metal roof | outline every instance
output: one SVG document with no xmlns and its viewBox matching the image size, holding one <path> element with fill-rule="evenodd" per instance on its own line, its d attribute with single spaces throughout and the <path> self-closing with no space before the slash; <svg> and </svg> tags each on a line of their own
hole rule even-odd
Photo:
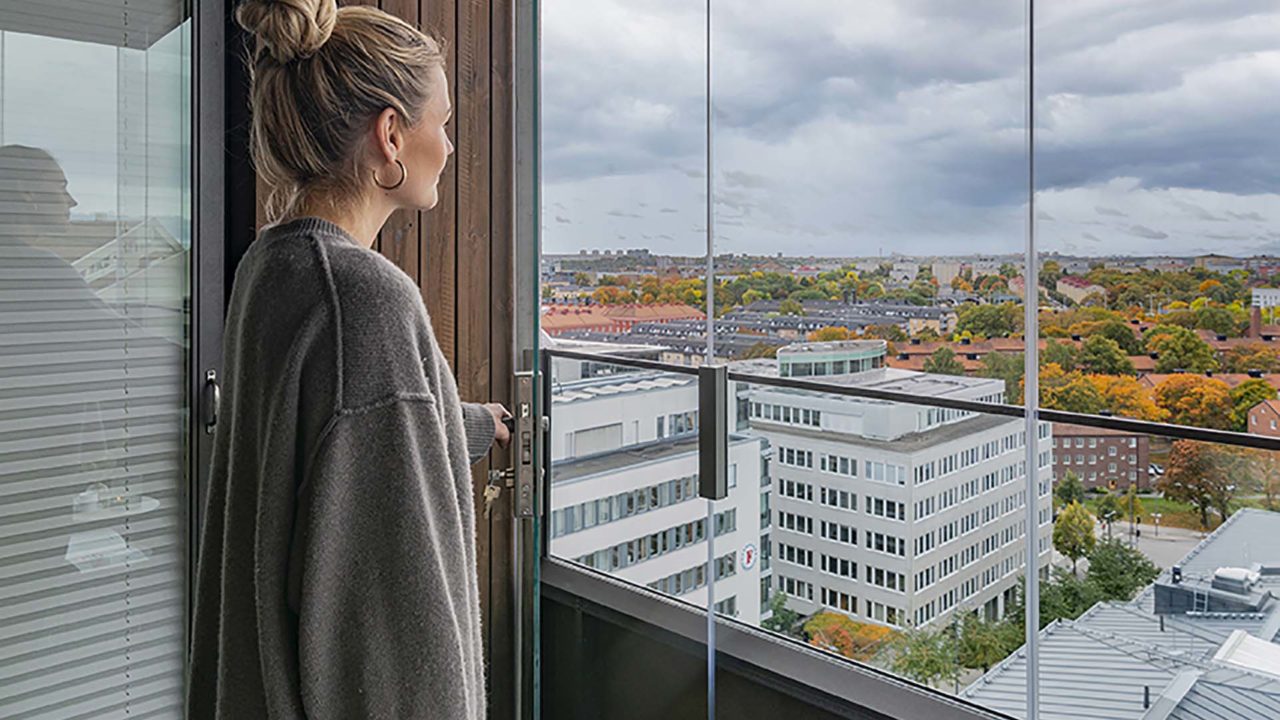
<svg viewBox="0 0 1280 720">
<path fill-rule="evenodd" d="M 1162 652 L 1159 648 L 1106 633 L 1090 631 L 1071 621 L 1057 621 L 1041 631 L 1040 656 L 1040 720 L 1096 720 L 1100 718 L 1137 719 L 1144 713 L 1144 685 L 1156 694 L 1171 682 L 1181 669 L 1193 665 L 1193 661 Z M 1026 661 L 1025 649 L 1021 649 L 963 691 L 961 695 L 982 705 L 1018 717 L 1025 717 L 1026 699 L 1025 683 Z"/>
<path fill-rule="evenodd" d="M 1102 718 L 1118 720 L 1254 720 L 1280 718 L 1280 679 L 1256 669 L 1240 669 L 1214 660 L 1214 655 L 1237 629 L 1272 643 L 1280 630 L 1280 602 L 1271 600 L 1257 613 L 1192 613 L 1155 615 L 1152 585 L 1128 602 L 1099 603 L 1075 621 L 1057 621 L 1040 632 L 1040 720 L 1066 720 Z M 1239 511 L 1186 555 L 1180 565 L 1187 580 L 1211 577 L 1217 568 L 1280 564 L 1280 513 L 1249 509 Z M 1025 717 L 1026 663 L 1024 647 L 960 693 L 964 698 L 1017 717 Z M 1280 588 L 1280 575 L 1262 574 L 1262 587 Z M 1144 707 L 1146 691 L 1150 694 L 1150 707 Z M 1167 571 L 1157 582 L 1169 580 Z"/>
</svg>

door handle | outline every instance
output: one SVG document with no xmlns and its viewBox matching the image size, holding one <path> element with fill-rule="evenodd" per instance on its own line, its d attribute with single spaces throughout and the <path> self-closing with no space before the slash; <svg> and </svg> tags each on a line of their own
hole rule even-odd
<svg viewBox="0 0 1280 720">
<path fill-rule="evenodd" d="M 211 369 L 206 371 L 205 382 L 202 389 L 201 402 L 201 412 L 206 434 L 212 434 L 218 420 L 221 398 L 220 386 L 217 380 L 217 372 Z"/>
</svg>

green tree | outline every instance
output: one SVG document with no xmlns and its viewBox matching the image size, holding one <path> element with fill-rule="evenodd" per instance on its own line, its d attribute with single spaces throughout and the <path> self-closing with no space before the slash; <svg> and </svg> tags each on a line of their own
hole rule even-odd
<svg viewBox="0 0 1280 720">
<path fill-rule="evenodd" d="M 785 634 L 794 634 L 795 628 L 801 617 L 799 613 L 787 607 L 787 593 L 780 591 L 776 591 L 769 600 L 769 608 L 772 616 L 760 622 L 762 628 L 775 632 Z"/>
<path fill-rule="evenodd" d="M 1076 368 L 1077 350 L 1071 345 L 1064 342 L 1059 342 L 1051 339 L 1047 341 L 1043 350 L 1040 354 L 1040 365 L 1056 364 L 1066 372 L 1070 372 Z"/>
<path fill-rule="evenodd" d="M 1228 336 L 1236 336 L 1240 334 L 1241 327 L 1233 313 L 1226 308 L 1214 306 L 1206 306 L 1195 311 L 1195 320 L 1197 328 L 1210 330 L 1217 334 Z"/>
<path fill-rule="evenodd" d="M 1240 432 L 1247 432 L 1249 410 L 1265 400 L 1272 400 L 1277 398 L 1277 391 L 1266 381 L 1259 378 L 1251 378 L 1231 389 L 1230 396 L 1233 407 L 1232 420 L 1233 429 Z"/>
<path fill-rule="evenodd" d="M 1147 331 L 1146 346 L 1148 351 L 1158 353 L 1155 369 L 1157 373 L 1165 373 L 1181 370 L 1192 373 L 1202 373 L 1216 370 L 1218 366 L 1212 347 L 1198 337 L 1193 331 L 1174 325 L 1159 325 Z"/>
<path fill-rule="evenodd" d="M 802 304 L 795 299 L 789 298 L 782 301 L 779 306 L 779 313 L 786 315 L 800 315 L 802 316 L 806 314 Z"/>
<path fill-rule="evenodd" d="M 1059 568 L 1053 568 L 1050 581 L 1040 585 L 1040 629 L 1057 619 L 1076 619 L 1095 604 L 1103 599 L 1101 592 L 1095 584 Z"/>
<path fill-rule="evenodd" d="M 573 281 L 576 286 L 584 287 L 592 284 L 591 276 L 585 272 L 579 271 L 574 274 Z"/>
<path fill-rule="evenodd" d="M 1082 345 L 1077 361 L 1078 368 L 1083 372 L 1110 375 L 1133 375 L 1135 371 L 1132 363 L 1116 341 L 1100 335 L 1092 335 Z"/>
<path fill-rule="evenodd" d="M 1118 497 L 1112 492 L 1107 492 L 1098 499 L 1096 510 L 1096 517 L 1105 525 L 1108 539 L 1111 538 L 1113 523 L 1117 520 L 1124 516 L 1124 509 Z"/>
<path fill-rule="evenodd" d="M 946 346 L 942 346 L 933 352 L 925 361 L 923 365 L 923 372 L 950 375 L 965 375 L 965 369 L 953 350 Z"/>
<path fill-rule="evenodd" d="M 1043 263 L 1039 272 L 1039 281 L 1042 287 L 1048 290 L 1055 290 L 1057 282 L 1062 278 L 1064 274 L 1059 263 L 1053 260 L 1048 260 Z"/>
<path fill-rule="evenodd" d="M 1143 353 L 1143 344 L 1141 340 L 1127 324 L 1119 320 L 1108 320 L 1097 324 L 1091 334 L 1108 338 L 1116 342 L 1126 355 L 1136 355 Z"/>
<path fill-rule="evenodd" d="M 956 640 L 950 632 L 913 628 L 902 632 L 891 645 L 890 669 L 900 675 L 924 684 L 937 686 L 943 683 L 957 681 L 962 671 Z"/>
<path fill-rule="evenodd" d="M 1015 334 L 1021 330 L 1020 306 L 1010 303 L 1003 303 L 996 305 L 964 305 L 958 310 L 957 333 L 961 334 L 968 333 L 973 336 L 986 338 L 1007 337 Z"/>
<path fill-rule="evenodd" d="M 1138 550 L 1119 540 L 1107 539 L 1099 542 L 1089 556 L 1089 565 L 1085 580 L 1095 587 L 1104 600 L 1117 601 L 1129 601 L 1141 589 L 1156 579 L 1160 572 L 1159 568 Z"/>
<path fill-rule="evenodd" d="M 1025 357 L 1023 353 L 990 352 L 982 356 L 978 376 L 1003 380 L 1005 384 L 1005 401 L 1010 404 L 1018 404 L 1022 402 L 1021 387 L 1025 369 Z"/>
<path fill-rule="evenodd" d="M 1085 491 L 1080 477 L 1069 469 L 1054 491 L 1055 497 L 1064 508 L 1074 503 L 1083 503 L 1085 498 Z"/>
<path fill-rule="evenodd" d="M 1047 408 L 1079 413 L 1096 414 L 1106 409 L 1105 400 L 1097 386 L 1085 376 L 1077 372 L 1059 376 L 1051 375 L 1048 370 L 1057 366 L 1049 366 L 1041 373 L 1041 405 Z"/>
<path fill-rule="evenodd" d="M 1094 530 L 1094 517 L 1080 502 L 1072 502 L 1059 514 L 1054 524 L 1053 537 L 1054 547 L 1061 553 L 1072 560 L 1072 574 L 1076 574 L 1076 567 L 1079 559 L 1087 556 L 1092 550 L 1096 542 Z"/>
<path fill-rule="evenodd" d="M 1138 522 L 1145 514 L 1145 508 L 1138 494 L 1138 486 L 1137 482 L 1130 483 L 1121 500 L 1122 507 L 1125 517 L 1134 522 Z"/>
<path fill-rule="evenodd" d="M 751 288 L 742 293 L 740 304 L 744 306 L 748 306 L 758 301 L 765 299 L 765 296 L 761 291 Z"/>
<path fill-rule="evenodd" d="M 1004 623 L 987 620 L 983 614 L 970 612 L 965 614 L 960 624 L 958 638 L 958 663 L 965 668 L 981 669 L 985 673 L 994 665 L 1006 658 L 1018 646 L 1008 647 L 1009 632 Z"/>
</svg>

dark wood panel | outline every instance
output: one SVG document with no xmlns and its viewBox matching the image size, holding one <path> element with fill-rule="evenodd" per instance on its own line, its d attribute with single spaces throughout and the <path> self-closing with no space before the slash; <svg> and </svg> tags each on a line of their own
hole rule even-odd
<svg viewBox="0 0 1280 720">
<path fill-rule="evenodd" d="M 490 205 L 488 209 L 490 253 L 489 281 L 490 293 L 490 393 L 493 398 L 511 398 L 513 365 L 512 347 L 514 314 L 513 299 L 513 198 L 512 55 L 512 0 L 489 0 L 490 48 L 489 88 L 490 106 Z M 514 609 L 512 535 L 516 526 L 512 519 L 511 493 L 504 493 L 502 507 L 496 508 L 489 525 L 489 577 L 488 639 L 491 674 L 514 677 L 516 663 L 521 661 L 515 654 L 514 640 L 518 631 Z M 491 692 L 490 717 L 515 718 L 514 694 L 509 692 Z M 505 453 L 493 459 L 507 467 L 510 461 Z"/>
<path fill-rule="evenodd" d="M 489 33 L 488 0 L 459 0 L 457 5 L 456 80 L 455 121 L 458 141 L 454 160 L 457 168 L 457 305 L 456 312 L 457 372 L 460 393 L 467 398 L 488 399 L 490 386 L 489 270 L 490 266 L 489 225 L 490 190 L 489 165 Z M 494 588 L 490 574 L 493 546 L 491 528 L 500 520 L 492 514 L 486 523 L 482 517 L 478 533 L 483 540 L 478 544 L 477 559 L 482 576 L 488 581 L 480 583 L 481 607 L 489 629 L 485 634 L 486 653 L 490 660 L 490 699 L 501 693 L 491 692 L 503 683 L 504 672 L 501 666 L 495 667 L 492 650 L 493 626 L 499 620 L 493 616 L 491 598 Z M 477 465 L 476 471 L 483 475 L 488 470 L 488 462 Z M 476 483 L 476 500 L 479 505 L 481 485 Z M 491 714 L 500 715 L 494 707 Z"/>
<path fill-rule="evenodd" d="M 441 175 L 439 187 L 439 203 L 433 210 L 422 214 L 420 226 L 420 262 L 419 283 L 443 353 L 457 374 L 456 316 L 457 228 L 457 161 L 452 158 Z M 454 109 L 454 119 L 448 126 L 449 136 L 456 149 L 459 140 L 457 132 L 457 14 L 456 0 L 422 0 L 419 5 L 421 22 L 424 30 L 439 38 L 445 43 L 446 59 L 446 73 Z"/>
</svg>

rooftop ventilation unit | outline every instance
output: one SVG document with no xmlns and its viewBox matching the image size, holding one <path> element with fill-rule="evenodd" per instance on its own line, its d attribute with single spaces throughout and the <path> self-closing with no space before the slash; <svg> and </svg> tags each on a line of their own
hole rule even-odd
<svg viewBox="0 0 1280 720">
<path fill-rule="evenodd" d="M 1243 595 L 1247 595 L 1260 580 L 1260 573 L 1250 569 L 1235 567 L 1225 567 L 1217 569 L 1214 573 L 1211 586 L 1216 589 Z"/>
</svg>

